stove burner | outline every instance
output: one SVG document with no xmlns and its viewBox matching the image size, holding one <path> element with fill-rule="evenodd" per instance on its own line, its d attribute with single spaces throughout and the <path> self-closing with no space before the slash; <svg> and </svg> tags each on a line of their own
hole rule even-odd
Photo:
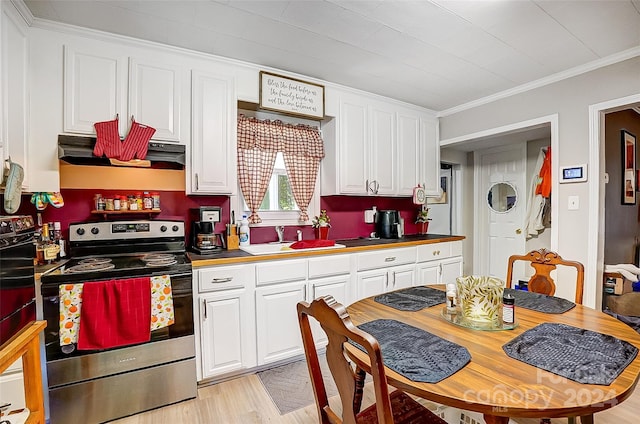
<svg viewBox="0 0 640 424">
<path fill-rule="evenodd" d="M 174 258 L 170 259 L 160 260 L 145 261 L 147 267 L 160 267 L 173 265 L 177 263 L 177 260 Z"/>
<path fill-rule="evenodd" d="M 115 265 L 109 262 L 103 263 L 94 263 L 88 262 L 90 263 L 81 263 L 77 265 L 70 267 L 63 272 L 72 274 L 75 273 L 91 272 L 98 271 L 102 271 L 109 270 L 115 268 Z"/>
<path fill-rule="evenodd" d="M 86 265 L 84 264 L 91 265 L 97 265 L 104 264 L 112 262 L 112 258 L 100 257 L 93 257 L 91 258 L 87 258 L 83 259 L 78 262 L 78 265 Z"/>
<path fill-rule="evenodd" d="M 165 261 L 173 260 L 175 259 L 175 255 L 166 253 L 150 253 L 152 254 L 147 254 L 143 256 L 142 260 L 146 262 Z"/>
</svg>

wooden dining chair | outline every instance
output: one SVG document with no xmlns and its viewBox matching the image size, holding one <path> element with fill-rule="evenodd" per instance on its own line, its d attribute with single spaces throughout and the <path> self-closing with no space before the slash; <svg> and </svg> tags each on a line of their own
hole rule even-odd
<svg viewBox="0 0 640 424">
<path fill-rule="evenodd" d="M 403 423 L 446 424 L 446 422 L 399 389 L 389 393 L 384 367 L 379 344 L 373 336 L 357 328 L 352 322 L 344 306 L 329 295 L 316 299 L 311 303 L 299 302 L 297 306 L 298 316 L 307 363 L 316 401 L 320 424 L 334 424 L 343 423 L 347 424 L 376 423 L 380 424 Z M 329 369 L 338 390 L 342 409 L 342 417 L 330 407 L 309 320 L 310 315 L 318 321 L 328 337 L 326 356 Z M 371 366 L 375 396 L 375 404 L 360 412 L 363 392 L 365 371 L 359 368 L 355 369 L 346 357 L 343 345 L 350 340 L 356 342 L 366 350 Z"/>
<path fill-rule="evenodd" d="M 554 295 L 556 290 L 556 284 L 550 274 L 558 265 L 562 266 L 573 267 L 576 269 L 575 304 L 582 304 L 583 297 L 584 275 L 584 267 L 580 262 L 564 260 L 561 256 L 554 252 L 541 248 L 542 249 L 532 251 L 524 255 L 513 255 L 509 257 L 507 275 L 507 287 L 511 288 L 512 284 L 513 265 L 517 261 L 528 261 L 535 271 L 534 275 L 528 280 L 528 291 L 548 295 Z M 580 423 L 593 423 L 593 414 L 587 416 L 581 417 Z M 550 419 L 542 418 L 540 424 L 550 424 Z M 573 424 L 576 422 L 575 417 L 568 417 L 569 424 Z"/>
<path fill-rule="evenodd" d="M 524 255 L 513 255 L 509 257 L 507 273 L 507 287 L 511 289 L 512 283 L 513 266 L 515 261 L 524 261 L 529 262 L 535 271 L 534 275 L 529 279 L 528 286 L 528 291 L 549 295 L 554 295 L 556 290 L 556 285 L 553 279 L 550 275 L 551 271 L 555 270 L 558 265 L 576 268 L 577 274 L 576 278 L 575 297 L 575 303 L 582 304 L 583 297 L 584 275 L 584 267 L 580 262 L 565 260 L 556 253 L 543 248 L 541 249 L 532 251 Z"/>
</svg>

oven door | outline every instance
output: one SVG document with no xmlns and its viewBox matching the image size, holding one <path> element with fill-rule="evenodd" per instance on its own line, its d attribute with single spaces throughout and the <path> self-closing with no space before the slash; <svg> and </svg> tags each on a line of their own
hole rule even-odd
<svg viewBox="0 0 640 424">
<path fill-rule="evenodd" d="M 13 244 L 0 248 L 0 345 L 5 342 L 19 331 L 28 323 L 36 319 L 34 267 L 35 248 L 33 242 L 33 237 L 31 233 Z"/>
<path fill-rule="evenodd" d="M 194 335 L 192 285 L 192 272 L 178 274 L 170 275 L 172 291 L 175 323 L 171 325 L 151 332 L 151 338 L 149 343 Z M 73 357 L 87 355 L 104 351 L 88 350 L 77 350 L 74 345 L 60 346 L 59 337 L 59 323 L 60 311 L 59 288 L 62 283 L 43 283 L 41 289 L 43 300 L 43 317 L 47 322 L 45 333 L 45 342 L 46 358 L 48 362 Z M 108 350 L 113 350 L 126 348 L 131 346 L 124 346 Z M 100 281 L 94 278 L 93 281 Z"/>
</svg>

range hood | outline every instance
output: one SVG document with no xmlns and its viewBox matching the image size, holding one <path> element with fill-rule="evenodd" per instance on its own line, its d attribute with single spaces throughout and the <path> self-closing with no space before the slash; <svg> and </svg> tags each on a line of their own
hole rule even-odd
<svg viewBox="0 0 640 424">
<path fill-rule="evenodd" d="M 148 147 L 147 155 L 144 161 L 135 161 L 123 162 L 114 160 L 104 157 L 98 157 L 93 154 L 93 150 L 96 142 L 96 137 L 77 136 L 65 135 L 60 134 L 58 137 L 58 155 L 59 159 L 68 163 L 76 165 L 91 165 L 145 167 L 172 169 L 184 169 L 186 161 L 185 146 L 180 144 L 167 143 L 150 141 Z"/>
</svg>

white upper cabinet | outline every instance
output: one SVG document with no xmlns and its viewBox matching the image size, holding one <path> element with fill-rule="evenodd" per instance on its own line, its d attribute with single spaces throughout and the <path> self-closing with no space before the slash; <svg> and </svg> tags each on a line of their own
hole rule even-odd
<svg viewBox="0 0 640 424">
<path fill-rule="evenodd" d="M 0 91 L 2 102 L 0 106 L 0 160 L 10 157 L 13 161 L 22 166 L 25 172 L 22 188 L 26 190 L 30 188 L 29 183 L 29 175 L 28 134 L 28 67 L 28 39 L 26 35 L 27 28 L 25 23 L 11 4 L 7 3 L 1 6 L 0 32 L 0 76 L 1 86 Z M 0 165 L 4 168 L 4 161 Z"/>
<path fill-rule="evenodd" d="M 394 102 L 352 93 L 341 92 L 336 94 L 339 99 L 336 119 L 324 122 L 323 128 L 326 156 L 322 163 L 321 195 L 355 195 L 410 196 L 418 183 L 426 184 L 429 194 L 437 195 L 438 180 L 433 179 L 432 175 L 439 173 L 439 156 L 436 136 L 437 122 L 435 117 L 421 109 L 401 106 Z"/>
<path fill-rule="evenodd" d="M 233 194 L 237 191 L 236 152 L 236 124 L 237 106 L 235 90 L 235 81 L 233 77 L 226 77 L 199 71 L 192 71 L 192 130 L 191 153 L 191 168 L 188 174 L 188 188 L 189 194 Z"/>
<path fill-rule="evenodd" d="M 187 143 L 181 137 L 181 118 L 188 119 L 188 112 L 181 116 L 182 95 L 183 87 L 188 85 L 188 77 L 179 66 L 163 63 L 158 63 L 137 57 L 128 57 L 120 53 L 121 49 L 114 45 L 101 44 L 101 48 L 64 45 L 64 132 L 95 135 L 94 123 L 111 120 L 119 114 L 119 130 L 121 138 L 125 136 L 131 124 L 131 115 L 138 122 L 157 129 L 152 138 L 156 140 Z"/>
<path fill-rule="evenodd" d="M 131 58 L 129 69 L 129 117 L 133 116 L 137 122 L 143 123 L 157 129 L 152 139 L 170 141 L 180 141 L 180 109 L 182 78 L 182 71 L 180 67 L 157 63 L 146 62 L 136 58 Z"/>
<path fill-rule="evenodd" d="M 82 51 L 66 44 L 64 48 L 64 131 L 72 133 L 95 134 L 94 123 L 115 119 L 116 115 L 121 117 L 119 131 L 121 136 L 125 133 L 127 121 L 126 97 L 127 93 L 127 57 L 118 55 L 115 49 L 111 52 L 105 49 L 97 49 L 90 51 Z"/>
</svg>

